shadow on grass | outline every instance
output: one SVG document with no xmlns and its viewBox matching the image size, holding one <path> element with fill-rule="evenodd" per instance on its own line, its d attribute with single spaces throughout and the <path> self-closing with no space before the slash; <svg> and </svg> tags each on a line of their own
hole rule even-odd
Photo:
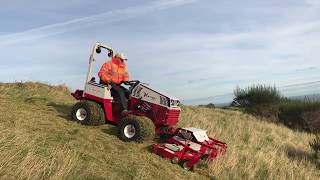
<svg viewBox="0 0 320 180">
<path fill-rule="evenodd" d="M 109 135 L 114 136 L 118 138 L 118 133 L 117 126 L 111 125 L 112 124 L 107 124 L 108 127 L 106 128 L 101 129 L 101 131 Z"/>
<path fill-rule="evenodd" d="M 319 167 L 319 164 L 313 154 L 308 152 L 303 151 L 295 148 L 291 146 L 287 146 L 286 148 L 286 152 L 288 157 L 289 158 L 293 160 L 300 161 L 308 161 L 312 163 L 318 167 Z"/>
<path fill-rule="evenodd" d="M 42 104 L 48 101 L 48 98 L 44 97 L 26 97 L 25 99 L 24 97 L 24 102 L 27 103 L 36 105 L 38 104 Z"/>
<path fill-rule="evenodd" d="M 151 149 L 152 144 L 157 143 L 162 143 L 166 142 L 162 139 L 158 137 L 154 137 L 156 138 L 149 140 L 151 139 L 145 140 L 142 142 L 132 142 L 135 143 L 141 144 L 140 143 L 146 144 L 146 146 L 145 146 L 141 149 L 151 153 L 152 151 L 152 147 Z M 105 128 L 101 129 L 102 132 L 114 137 L 115 137 L 121 141 L 123 141 L 119 138 L 118 134 L 118 130 L 117 126 L 111 125 L 112 124 L 107 124 L 107 128 Z"/>
<path fill-rule="evenodd" d="M 148 145 L 147 145 L 142 148 L 143 150 L 147 152 L 152 153 L 152 144 Z"/>
<path fill-rule="evenodd" d="M 62 104 L 58 104 L 53 102 L 49 102 L 47 105 L 47 106 L 52 107 L 60 114 L 58 116 L 63 118 L 67 120 L 71 120 L 71 113 L 72 105 Z"/>
</svg>

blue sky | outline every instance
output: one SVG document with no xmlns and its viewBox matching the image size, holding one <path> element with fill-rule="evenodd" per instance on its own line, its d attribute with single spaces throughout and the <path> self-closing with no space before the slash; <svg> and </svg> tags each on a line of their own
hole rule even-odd
<svg viewBox="0 0 320 180">
<path fill-rule="evenodd" d="M 320 0 L 271 0 L 267 1 L 245 0 L 228 0 L 224 1 L 212 0 L 137 0 L 133 1 L 79 0 L 57 0 L 53 1 L 27 0 L 13 0 L 1 2 L 0 10 L 0 81 L 4 82 L 21 81 L 39 81 L 54 84 L 65 84 L 72 89 L 83 88 L 89 54 L 95 41 L 99 41 L 111 45 L 115 50 L 124 52 L 128 58 L 128 68 L 132 79 L 138 79 L 148 83 L 152 86 L 192 104 L 213 102 L 218 103 L 231 101 L 233 91 L 236 86 L 245 87 L 249 85 L 261 83 L 274 85 L 280 89 L 283 95 L 290 96 L 320 93 Z M 95 72 L 105 59 L 99 58 L 96 64 Z"/>
</svg>

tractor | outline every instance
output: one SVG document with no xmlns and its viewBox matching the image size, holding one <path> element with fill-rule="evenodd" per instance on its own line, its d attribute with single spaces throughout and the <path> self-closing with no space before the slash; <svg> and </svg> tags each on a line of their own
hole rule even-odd
<svg viewBox="0 0 320 180">
<path fill-rule="evenodd" d="M 181 110 L 179 100 L 158 91 L 152 88 L 148 85 L 137 80 L 124 82 L 122 87 L 126 89 L 126 96 L 128 100 L 128 107 L 129 113 L 125 115 L 122 115 L 120 105 L 117 99 L 112 96 L 111 86 L 103 83 L 100 81 L 96 82 L 96 78 L 92 76 L 92 66 L 97 55 L 104 51 L 106 52 L 109 57 L 113 57 L 114 51 L 111 47 L 101 43 L 96 43 L 93 48 L 89 60 L 89 65 L 85 83 L 84 90 L 77 90 L 70 94 L 79 101 L 73 106 L 71 114 L 73 120 L 86 125 L 99 125 L 107 123 L 117 125 L 118 133 L 119 138 L 126 142 L 133 141 L 143 141 L 146 137 L 146 131 L 153 131 L 157 134 L 161 135 L 166 133 L 173 126 L 178 122 Z M 147 120 L 155 127 L 145 125 Z M 150 127 L 155 129 L 145 129 Z"/>
<path fill-rule="evenodd" d="M 227 147 L 226 143 L 208 137 L 205 131 L 197 128 L 174 128 L 173 126 L 177 124 L 179 120 L 181 111 L 180 102 L 177 98 L 174 98 L 152 88 L 148 85 L 137 80 L 130 81 L 122 83 L 128 102 L 128 114 L 123 114 L 118 101 L 113 95 L 111 86 L 95 79 L 92 75 L 92 66 L 98 53 L 105 51 L 109 57 L 113 57 L 114 51 L 111 47 L 101 43 L 96 43 L 93 48 L 89 60 L 89 65 L 85 83 L 84 90 L 77 90 L 71 94 L 78 102 L 72 108 L 71 116 L 73 120 L 85 125 L 101 125 L 106 123 L 116 125 L 119 138 L 126 142 L 134 141 L 141 142 L 149 138 L 153 138 L 155 134 L 165 140 L 166 144 L 152 144 L 152 152 L 170 160 L 174 163 L 180 163 L 184 169 L 189 170 L 202 159 L 210 161 L 215 158 L 219 153 L 224 155 Z"/>
</svg>

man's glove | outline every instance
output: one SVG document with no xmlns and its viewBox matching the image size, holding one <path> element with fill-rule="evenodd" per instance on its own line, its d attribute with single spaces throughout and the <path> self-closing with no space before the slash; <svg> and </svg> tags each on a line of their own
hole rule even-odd
<svg viewBox="0 0 320 180">
<path fill-rule="evenodd" d="M 122 83 L 126 85 L 128 84 L 128 81 L 123 81 L 120 83 Z"/>
<path fill-rule="evenodd" d="M 112 87 L 116 85 L 113 81 L 109 81 L 108 84 L 110 84 Z"/>
</svg>

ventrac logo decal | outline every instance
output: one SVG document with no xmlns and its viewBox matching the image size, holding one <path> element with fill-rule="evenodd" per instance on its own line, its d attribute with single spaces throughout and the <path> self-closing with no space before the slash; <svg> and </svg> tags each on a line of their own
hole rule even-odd
<svg viewBox="0 0 320 180">
<path fill-rule="evenodd" d="M 96 89 L 92 87 L 88 87 L 88 91 L 90 92 L 91 91 L 93 93 L 100 93 L 100 90 L 98 89 Z"/>
<path fill-rule="evenodd" d="M 140 87 L 139 87 L 135 89 L 133 93 L 135 97 L 140 98 L 141 98 L 141 92 L 142 88 Z"/>
<path fill-rule="evenodd" d="M 157 99 L 156 98 L 152 96 L 149 95 L 149 93 L 143 92 L 144 93 L 143 97 L 146 97 L 153 101 Z"/>
</svg>

